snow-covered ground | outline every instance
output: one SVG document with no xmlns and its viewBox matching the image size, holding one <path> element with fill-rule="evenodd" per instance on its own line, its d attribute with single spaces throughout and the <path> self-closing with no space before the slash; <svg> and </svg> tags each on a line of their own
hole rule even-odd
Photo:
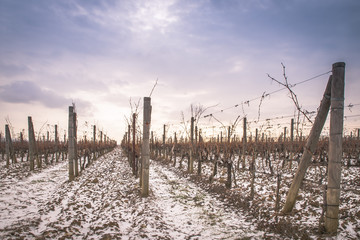
<svg viewBox="0 0 360 240">
<path fill-rule="evenodd" d="M 61 183 L 66 181 L 67 177 L 66 164 L 67 163 L 63 162 L 50 168 L 45 169 L 41 172 L 19 180 L 17 177 L 7 175 L 5 178 L 1 179 L 0 190 L 0 229 L 10 229 L 14 226 L 19 225 L 25 225 L 33 224 L 39 221 L 40 216 L 39 211 L 42 205 L 46 204 L 52 193 L 59 187 Z"/>
<path fill-rule="evenodd" d="M 223 203 L 185 178 L 180 178 L 171 171 L 166 169 L 157 163 L 153 162 L 150 175 L 151 183 L 151 188 L 153 192 L 155 207 L 161 209 L 162 215 L 170 230 L 171 239 L 188 239 L 191 237 L 203 239 L 235 239 L 249 237 L 261 238 L 264 234 L 264 232 L 256 230 L 252 222 L 248 222 L 244 215 L 240 215 L 227 208 Z"/>
<path fill-rule="evenodd" d="M 262 238 L 265 233 L 256 229 L 252 222 L 247 221 L 243 215 L 226 208 L 223 203 L 185 178 L 180 178 L 174 173 L 158 163 L 152 161 L 150 175 L 150 196 L 146 198 L 141 198 L 139 193 L 138 180 L 133 177 L 127 162 L 121 155 L 121 150 L 118 148 L 100 158 L 89 167 L 74 182 L 68 182 L 67 162 L 63 162 L 23 178 L 9 177 L 1 180 L 0 211 L 0 239 L 7 239 L 111 239 L 223 239 Z"/>
<path fill-rule="evenodd" d="M 62 162 L 33 173 L 29 172 L 19 164 L 8 169 L 0 165 L 0 239 L 282 239 L 290 237 L 276 234 L 267 226 L 262 227 L 263 220 L 257 218 L 249 212 L 254 210 L 236 207 L 220 197 L 216 192 L 208 190 L 191 176 L 183 173 L 179 168 L 170 167 L 163 162 L 151 161 L 150 174 L 150 195 L 147 199 L 140 197 L 139 180 L 134 177 L 126 159 L 122 155 L 120 147 L 115 150 L 99 158 L 78 177 L 73 182 L 68 182 L 68 167 L 67 162 Z M 268 204 L 269 197 L 265 191 L 261 194 L 261 188 L 266 189 L 270 183 L 258 184 L 255 199 L 259 207 L 263 208 L 263 204 Z M 313 208 L 309 208 L 310 204 L 304 205 L 304 201 L 299 201 L 297 205 L 306 209 L 309 214 L 303 218 L 313 221 L 306 224 L 316 227 L 318 218 L 312 215 Z M 340 233 L 336 239 L 351 238 L 357 234 L 354 230 L 360 223 L 356 222 L 349 226 L 349 232 Z M 243 186 L 248 179 L 243 180 L 238 179 L 238 184 Z M 350 204 L 353 212 L 360 207 Z M 287 217 L 292 221 L 296 221 L 296 215 Z M 233 193 L 242 189 L 238 186 L 233 189 Z M 310 236 L 316 239 L 320 236 Z M 314 215 L 319 216 L 318 210 Z"/>
</svg>

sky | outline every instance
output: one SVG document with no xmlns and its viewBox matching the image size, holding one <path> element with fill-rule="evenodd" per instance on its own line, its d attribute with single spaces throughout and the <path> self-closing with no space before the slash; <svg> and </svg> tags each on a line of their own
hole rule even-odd
<svg viewBox="0 0 360 240">
<path fill-rule="evenodd" d="M 283 63 L 290 85 L 322 75 L 292 88 L 303 110 L 316 111 L 322 97 L 333 63 L 346 62 L 345 85 L 345 106 L 354 105 L 345 109 L 345 132 L 349 133 L 360 126 L 359 110 L 360 74 L 360 1 L 356 0 L 197 0 L 121 0 L 86 0 L 0 0 L 0 121 L 2 134 L 6 123 L 11 124 L 15 136 L 24 129 L 27 136 L 27 117 L 32 115 L 35 130 L 39 136 L 49 131 L 53 136 L 53 128 L 56 123 L 62 133 L 66 133 L 68 118 L 68 106 L 75 104 L 78 115 L 79 136 L 91 135 L 93 124 L 113 139 L 120 141 L 127 130 L 127 120 L 139 102 L 139 120 L 142 120 L 142 99 L 151 95 L 152 109 L 152 130 L 161 137 L 162 126 L 166 123 L 168 136 L 174 131 L 183 131 L 191 117 L 190 105 L 208 108 L 197 122 L 207 136 L 215 133 L 220 127 L 234 124 L 238 116 L 247 118 L 252 127 L 269 118 L 280 118 L 294 114 L 295 108 L 287 90 L 269 94 L 283 87 L 270 79 L 267 74 L 283 82 Z M 269 132 L 278 130 L 290 124 L 290 118 L 283 121 L 272 121 Z M 235 130 L 241 135 L 241 123 Z M 203 117 L 212 113 L 212 117 Z"/>
</svg>

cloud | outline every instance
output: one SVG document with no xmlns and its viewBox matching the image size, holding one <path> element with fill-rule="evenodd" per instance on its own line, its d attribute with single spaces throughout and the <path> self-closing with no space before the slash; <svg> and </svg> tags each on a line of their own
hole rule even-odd
<svg viewBox="0 0 360 240">
<path fill-rule="evenodd" d="M 178 17 L 170 11 L 170 7 L 175 4 L 176 1 L 155 1 L 149 2 L 138 2 L 137 10 L 130 18 L 133 24 L 132 30 L 136 32 L 140 31 L 149 31 L 157 29 L 162 33 L 165 33 L 168 27 L 172 24 L 178 22 Z"/>
<path fill-rule="evenodd" d="M 0 34 L 2 38 L 0 68 L 0 100 L 12 103 L 28 103 L 52 110 L 69 105 L 74 101 L 80 113 L 98 117 L 103 108 L 122 109 L 129 106 L 129 98 L 135 99 L 149 94 L 156 79 L 159 78 L 159 84 L 153 95 L 154 113 L 160 119 L 165 119 L 173 114 L 176 120 L 180 117 L 169 110 L 180 112 L 194 102 L 200 102 L 206 106 L 221 102 L 223 108 L 259 96 L 265 91 L 269 92 L 278 88 L 275 83 L 271 85 L 266 73 L 281 77 L 281 61 L 286 65 L 290 82 L 297 82 L 329 70 L 333 62 L 344 60 L 347 64 L 347 87 L 351 96 L 351 102 L 358 102 L 356 95 L 359 58 L 358 53 L 360 32 L 357 27 L 360 22 L 359 11 L 360 1 L 349 0 L 345 3 L 333 0 L 308 1 L 234 0 L 223 1 L 211 0 L 157 0 L 151 1 L 141 0 L 121 1 L 105 0 L 101 1 L 75 0 L 56 1 L 38 0 L 36 4 L 32 1 L 2 1 L 0 18 Z M 310 87 L 322 91 L 320 84 Z M 235 116 L 243 113 L 234 111 Z"/>
<path fill-rule="evenodd" d="M 51 108 L 61 108 L 71 103 L 71 100 L 63 97 L 50 90 L 43 89 L 34 83 L 29 81 L 18 81 L 11 84 L 7 85 L 0 86 L 0 97 L 3 101 L 11 103 L 21 103 L 30 104 L 36 102 L 40 102 L 45 106 Z"/>
<path fill-rule="evenodd" d="M 5 76 L 6 77 L 11 77 L 25 74 L 30 72 L 31 71 L 27 66 L 23 65 L 17 65 L 5 63 L 0 63 L 0 71 L 1 75 Z"/>
</svg>

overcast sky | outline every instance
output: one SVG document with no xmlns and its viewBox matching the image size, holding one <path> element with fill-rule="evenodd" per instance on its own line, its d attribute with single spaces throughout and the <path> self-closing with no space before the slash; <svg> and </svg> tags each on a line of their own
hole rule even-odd
<svg viewBox="0 0 360 240">
<path fill-rule="evenodd" d="M 356 0 L 212 0 L 130 0 L 81 0 L 0 0 L 0 121 L 3 134 L 6 121 L 10 121 L 16 133 L 27 128 L 27 116 L 32 116 L 36 131 L 52 130 L 56 123 L 64 133 L 67 128 L 68 106 L 74 102 L 77 108 L 80 134 L 91 134 L 91 125 L 95 124 L 118 142 L 128 127 L 124 117 L 129 117 L 131 111 L 129 102 L 137 103 L 139 99 L 149 95 L 157 78 L 158 82 L 152 95 L 152 129 L 159 132 L 163 123 L 174 129 L 181 128 L 181 111 L 189 121 L 191 104 L 200 104 L 206 107 L 215 106 L 206 111 L 204 115 L 214 113 L 216 119 L 208 117 L 199 120 L 199 126 L 219 126 L 232 124 L 238 116 L 247 116 L 250 121 L 294 114 L 294 106 L 286 91 L 279 92 L 263 99 L 259 115 L 259 99 L 246 104 L 242 103 L 279 89 L 279 85 L 269 80 L 267 73 L 282 81 L 282 62 L 285 66 L 289 82 L 293 84 L 330 71 L 332 63 L 346 61 L 346 91 L 345 104 L 360 104 L 360 1 Z M 318 107 L 330 73 L 293 88 L 303 108 L 312 112 Z M 345 120 L 347 131 L 360 126 L 359 116 Z M 344 111 L 347 116 L 359 114 L 360 105 Z M 217 112 L 237 104 L 241 104 L 223 112 Z"/>
</svg>

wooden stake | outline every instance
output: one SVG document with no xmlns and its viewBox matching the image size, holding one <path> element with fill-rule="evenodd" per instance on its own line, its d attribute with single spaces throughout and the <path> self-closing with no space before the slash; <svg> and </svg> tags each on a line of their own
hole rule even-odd
<svg viewBox="0 0 360 240">
<path fill-rule="evenodd" d="M 69 106 L 69 112 L 68 131 L 68 151 L 69 171 L 69 181 L 73 181 L 74 179 L 74 167 L 75 149 L 75 145 L 74 126 L 74 110 L 73 106 Z"/>
<path fill-rule="evenodd" d="M 246 133 L 247 129 L 246 124 L 247 126 L 247 121 L 246 117 L 244 117 L 243 122 L 243 143 L 242 160 L 242 167 L 244 170 L 245 166 L 246 150 L 247 134 Z"/>
<path fill-rule="evenodd" d="M 198 165 L 197 174 L 200 175 L 201 175 L 202 162 L 201 147 L 200 148 L 200 153 L 198 150 L 198 146 L 196 146 L 196 155 L 198 158 Z M 199 138 L 198 141 L 199 145 L 200 145 L 202 141 L 201 134 L 201 128 L 198 133 Z M 197 126 L 196 129 L 197 131 Z"/>
<path fill-rule="evenodd" d="M 59 160 L 59 145 L 58 130 L 58 125 L 55 125 L 55 158 L 57 163 Z"/>
<path fill-rule="evenodd" d="M 308 139 L 305 147 L 303 153 L 301 160 L 288 193 L 285 204 L 282 210 L 282 212 L 286 214 L 291 212 L 295 204 L 297 195 L 302 181 L 305 175 L 307 169 L 311 163 L 311 159 L 313 154 L 316 149 L 319 138 L 323 127 L 326 120 L 330 105 L 331 83 L 331 75 L 328 81 L 327 86 L 316 117 Z"/>
<path fill-rule="evenodd" d="M 165 160 L 167 159 L 166 152 L 166 126 L 164 123 L 163 128 L 163 156 Z"/>
<path fill-rule="evenodd" d="M 141 172 L 141 193 L 143 197 L 147 197 L 149 194 L 149 180 L 150 148 L 150 141 L 149 137 L 150 133 L 151 115 L 151 98 L 149 97 L 144 97 L 143 128 L 143 136 L 142 151 L 141 162 L 142 160 L 141 167 L 142 171 Z"/>
<path fill-rule="evenodd" d="M 74 110 L 73 115 L 73 129 L 74 147 L 74 172 L 76 178 L 79 174 L 78 165 L 77 142 L 77 114 Z"/>
<path fill-rule="evenodd" d="M 10 131 L 9 126 L 7 123 L 5 126 L 5 142 L 6 154 L 6 167 L 9 167 L 10 163 L 10 158 L 14 164 L 15 161 L 16 162 L 13 148 L 12 143 Z"/>
<path fill-rule="evenodd" d="M 174 134 L 174 147 L 173 145 L 174 153 L 174 161 L 173 165 L 174 167 L 176 166 L 177 158 L 177 136 L 175 131 Z"/>
<path fill-rule="evenodd" d="M 190 158 L 188 162 L 188 171 L 189 173 L 193 173 L 193 167 L 194 155 L 193 157 L 194 153 L 194 121 L 195 121 L 194 117 L 191 117 L 191 128 L 190 139 L 191 143 L 190 150 Z"/>
<path fill-rule="evenodd" d="M 228 144 L 229 144 L 231 140 L 231 135 L 230 137 L 231 133 L 231 128 L 232 127 L 228 126 Z"/>
<path fill-rule="evenodd" d="M 127 150 L 128 154 L 128 159 L 130 167 L 132 167 L 131 156 L 131 150 L 130 152 L 131 146 L 131 127 L 129 123 L 128 128 L 128 144 L 127 148 L 128 152 Z"/>
<path fill-rule="evenodd" d="M 36 143 L 34 131 L 32 120 L 32 117 L 30 116 L 28 116 L 28 127 L 29 145 L 29 154 L 30 170 L 33 171 L 34 169 L 35 164 L 34 159 L 37 151 L 36 150 Z"/>
<path fill-rule="evenodd" d="M 340 188 L 341 173 L 342 147 L 343 124 L 344 114 L 344 89 L 345 67 L 345 63 L 343 62 L 333 63 L 333 70 L 332 68 L 333 75 L 331 89 L 331 102 L 330 125 L 329 152 L 328 175 L 327 198 L 327 205 L 325 221 L 325 228 L 328 233 L 336 233 L 339 223 L 339 210 Z"/>
<path fill-rule="evenodd" d="M 137 178 L 137 174 L 136 157 L 136 151 L 135 147 L 136 141 L 136 115 L 137 114 L 133 113 L 132 131 L 133 138 L 132 139 L 132 163 L 133 173 Z"/>
<path fill-rule="evenodd" d="M 291 152 L 290 153 L 289 164 L 288 165 L 290 170 L 292 168 L 292 164 L 294 153 L 294 120 L 292 117 L 291 121 L 290 132 L 290 140 L 291 144 L 290 149 Z"/>
</svg>

